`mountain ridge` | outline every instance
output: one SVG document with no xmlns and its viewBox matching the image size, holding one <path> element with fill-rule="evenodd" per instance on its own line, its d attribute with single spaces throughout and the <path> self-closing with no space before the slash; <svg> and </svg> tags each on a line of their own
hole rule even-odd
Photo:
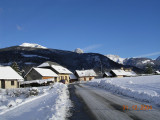
<svg viewBox="0 0 160 120">
<path fill-rule="evenodd" d="M 145 68 L 148 64 L 152 66 L 155 70 L 159 70 L 160 68 L 160 56 L 155 60 L 154 60 L 150 58 L 144 58 L 146 57 L 142 58 L 122 58 L 117 55 L 104 55 L 106 56 L 110 59 L 116 62 L 124 65 L 128 65 L 138 67 L 138 68 L 145 69 Z"/>
<path fill-rule="evenodd" d="M 102 68 L 103 71 L 106 71 L 110 69 L 118 69 L 122 67 L 132 67 L 130 66 L 125 66 L 117 63 L 111 60 L 105 56 L 101 54 L 97 53 L 81 53 L 81 54 L 74 52 L 65 50 L 51 49 L 35 48 L 31 47 L 15 46 L 11 46 L 11 47 L 0 49 L 0 64 L 3 65 L 10 65 L 13 61 L 17 62 L 19 66 L 27 72 L 31 67 L 33 67 L 37 66 L 42 63 L 46 61 L 51 61 L 56 62 L 69 69 L 73 72 L 75 71 L 73 70 L 89 69 L 93 69 L 98 73 L 100 73 Z M 143 72 L 142 70 L 135 67 L 133 67 L 134 70 L 138 72 Z"/>
</svg>

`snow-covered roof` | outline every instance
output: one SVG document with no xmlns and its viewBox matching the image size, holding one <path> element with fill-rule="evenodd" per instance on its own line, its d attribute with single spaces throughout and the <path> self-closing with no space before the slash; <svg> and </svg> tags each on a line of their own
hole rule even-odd
<svg viewBox="0 0 160 120">
<path fill-rule="evenodd" d="M 77 78 L 74 74 L 70 74 L 70 79 L 77 79 Z"/>
<path fill-rule="evenodd" d="M 137 74 L 133 71 L 126 71 L 119 69 L 117 70 L 110 70 L 113 72 L 118 76 L 120 75 L 127 76 L 136 76 Z"/>
<path fill-rule="evenodd" d="M 16 71 L 9 66 L 0 66 L 0 79 L 9 80 L 15 79 L 20 80 L 24 79 L 16 72 Z"/>
<path fill-rule="evenodd" d="M 57 73 L 62 74 L 71 74 L 73 73 L 66 68 L 62 66 L 55 62 L 48 61 L 46 62 L 45 62 L 38 66 L 39 67 L 41 68 L 46 67 L 50 67 L 56 71 Z"/>
<path fill-rule="evenodd" d="M 160 74 L 160 71 L 155 71 L 155 73 Z"/>
<path fill-rule="evenodd" d="M 124 70 L 118 69 L 116 70 L 110 70 L 113 72 L 118 76 L 121 75 L 126 75 L 126 72 Z"/>
<path fill-rule="evenodd" d="M 97 76 L 94 70 L 76 70 L 77 75 L 80 77 L 86 77 L 93 76 Z"/>
<path fill-rule="evenodd" d="M 59 73 L 66 74 L 71 74 L 73 73 L 66 68 L 62 66 L 55 65 L 51 65 L 52 68 Z"/>
<path fill-rule="evenodd" d="M 48 61 L 47 61 L 43 63 L 38 66 L 39 67 L 47 67 L 53 65 L 61 66 L 58 64 L 59 63 Z"/>
<path fill-rule="evenodd" d="M 44 67 L 51 66 L 46 62 L 44 63 L 43 63 L 36 67 Z"/>
<path fill-rule="evenodd" d="M 108 76 L 112 76 L 113 75 L 109 72 L 105 72 L 104 74 Z"/>
<path fill-rule="evenodd" d="M 56 73 L 49 69 L 41 68 L 32 68 L 35 70 L 40 74 L 43 76 L 52 77 L 58 77 L 58 75 Z"/>
<path fill-rule="evenodd" d="M 39 48 L 47 49 L 47 48 L 38 44 L 32 43 L 24 43 L 19 46 L 26 47 Z"/>
</svg>

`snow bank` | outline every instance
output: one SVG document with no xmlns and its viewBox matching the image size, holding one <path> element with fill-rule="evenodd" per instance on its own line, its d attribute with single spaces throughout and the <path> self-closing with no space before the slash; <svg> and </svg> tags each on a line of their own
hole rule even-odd
<svg viewBox="0 0 160 120">
<path fill-rule="evenodd" d="M 51 82 L 55 81 L 53 78 L 51 79 L 45 79 L 35 80 L 21 81 L 20 84 L 22 85 L 29 84 L 33 83 L 42 84 L 49 82 Z"/>
<path fill-rule="evenodd" d="M 61 82 L 61 84 L 57 83 L 59 84 L 55 83 L 57 84 L 57 88 L 59 88 L 57 91 L 58 96 L 55 103 L 53 107 L 55 110 L 55 114 L 52 114 L 52 118 L 51 116 L 50 120 L 56 120 L 54 119 L 59 120 L 65 120 L 65 118 L 68 114 L 67 112 L 69 111 L 69 107 L 71 107 L 71 101 L 69 99 L 69 93 L 67 85 L 62 84 Z"/>
<path fill-rule="evenodd" d="M 130 97 L 135 99 L 138 100 L 146 102 L 160 106 L 160 76 L 158 75 L 154 75 L 156 76 L 145 76 L 135 77 L 117 78 L 111 78 L 101 79 L 97 79 L 87 82 L 87 84 L 92 86 L 97 87 L 103 88 L 112 92 L 115 93 Z"/>
<path fill-rule="evenodd" d="M 23 120 L 33 119 L 42 120 L 64 120 L 68 114 L 69 108 L 71 105 L 71 103 L 69 99 L 69 94 L 67 86 L 61 83 L 55 83 L 55 84 L 51 86 L 27 88 L 23 88 L 6 90 L 0 89 L 0 113 L 1 119 L 7 119 L 7 120 L 12 119 L 21 120 L 23 117 Z M 22 110 L 23 108 L 23 112 Z"/>
</svg>

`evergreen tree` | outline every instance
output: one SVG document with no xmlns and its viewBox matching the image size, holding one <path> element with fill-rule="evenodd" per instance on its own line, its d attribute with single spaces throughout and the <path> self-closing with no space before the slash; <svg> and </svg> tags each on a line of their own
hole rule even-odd
<svg viewBox="0 0 160 120">
<path fill-rule="evenodd" d="M 23 75 L 22 74 L 18 65 L 16 62 L 13 62 L 11 65 L 11 66 L 19 75 Z"/>
<path fill-rule="evenodd" d="M 149 64 L 147 64 L 145 68 L 145 73 L 148 74 L 152 74 L 153 72 L 152 66 Z"/>
</svg>

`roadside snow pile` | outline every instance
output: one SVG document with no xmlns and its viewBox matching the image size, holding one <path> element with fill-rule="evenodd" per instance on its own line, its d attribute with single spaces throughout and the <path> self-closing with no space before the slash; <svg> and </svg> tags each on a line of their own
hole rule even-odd
<svg viewBox="0 0 160 120">
<path fill-rule="evenodd" d="M 145 76 L 135 77 L 117 78 L 111 78 L 101 79 L 97 79 L 87 82 L 87 84 L 92 86 L 97 87 L 103 88 L 112 92 L 115 93 L 130 97 L 138 100 L 146 102 L 160 106 L 160 76 L 158 75 L 154 75 L 156 76 Z"/>
<path fill-rule="evenodd" d="M 32 43 L 22 43 L 24 44 L 19 45 L 23 47 L 27 47 L 40 48 L 47 49 L 47 48 L 38 44 Z"/>
<path fill-rule="evenodd" d="M 12 119 L 21 120 L 23 117 L 23 120 L 35 119 L 40 120 L 64 120 L 68 114 L 69 108 L 71 105 L 71 103 L 69 99 L 69 94 L 67 86 L 61 83 L 55 83 L 54 85 L 50 86 L 40 87 L 26 88 L 22 88 L 6 90 L 0 89 L 0 118 L 5 120 L 5 119 L 9 120 Z"/>
</svg>

